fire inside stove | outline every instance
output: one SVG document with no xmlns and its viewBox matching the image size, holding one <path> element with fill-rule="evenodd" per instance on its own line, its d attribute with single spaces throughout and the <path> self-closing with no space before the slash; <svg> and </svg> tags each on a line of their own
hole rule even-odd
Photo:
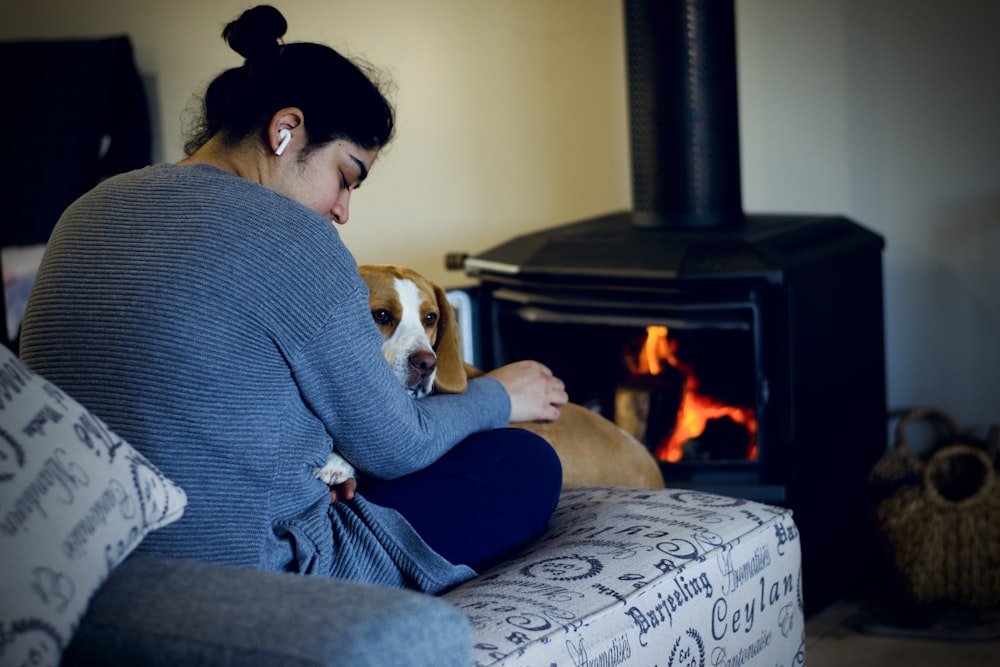
<svg viewBox="0 0 1000 667">
<path fill-rule="evenodd" d="M 730 402 L 738 399 L 729 388 L 721 393 L 729 396 L 713 395 L 699 378 L 699 371 L 694 360 L 684 357 L 678 337 L 672 336 L 667 326 L 647 326 L 645 339 L 640 350 L 626 349 L 623 355 L 631 377 L 616 388 L 614 417 L 617 424 L 647 445 L 658 459 L 670 463 L 685 461 L 754 461 L 757 457 L 757 422 L 754 408 L 749 405 L 740 405 Z M 724 383 L 716 383 L 716 387 L 732 387 L 731 378 Z M 753 396 L 744 393 L 740 400 L 752 400 Z"/>
<path fill-rule="evenodd" d="M 502 288 L 494 293 L 496 333 L 493 358 L 498 365 L 525 358 L 538 359 L 565 381 L 572 401 L 599 412 L 641 441 L 665 466 L 698 469 L 754 466 L 760 461 L 762 412 L 767 400 L 767 383 L 763 372 L 759 313 L 755 300 L 727 300 L 719 304 L 666 299 L 662 295 L 641 300 L 623 293 L 613 298 L 595 296 L 587 300 L 571 295 L 535 294 Z"/>
</svg>

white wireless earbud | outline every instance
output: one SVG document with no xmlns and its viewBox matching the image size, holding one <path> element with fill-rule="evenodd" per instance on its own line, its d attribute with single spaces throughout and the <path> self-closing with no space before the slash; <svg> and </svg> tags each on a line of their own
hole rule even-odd
<svg viewBox="0 0 1000 667">
<path fill-rule="evenodd" d="M 275 151 L 275 156 L 280 156 L 286 148 L 290 141 L 292 137 L 292 133 L 287 129 L 281 129 L 278 134 L 281 138 L 281 142 Z"/>
</svg>

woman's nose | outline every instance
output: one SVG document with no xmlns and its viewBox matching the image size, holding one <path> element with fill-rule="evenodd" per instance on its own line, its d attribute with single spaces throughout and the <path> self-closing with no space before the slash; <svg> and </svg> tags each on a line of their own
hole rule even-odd
<svg viewBox="0 0 1000 667">
<path fill-rule="evenodd" d="M 350 190 L 345 188 L 338 197 L 335 203 L 332 211 L 333 215 L 333 221 L 338 224 L 347 224 L 349 217 L 349 212 Z"/>
</svg>

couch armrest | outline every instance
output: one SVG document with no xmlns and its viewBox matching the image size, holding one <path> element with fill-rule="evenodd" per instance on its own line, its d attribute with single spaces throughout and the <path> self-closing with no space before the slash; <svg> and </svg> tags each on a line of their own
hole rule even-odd
<svg viewBox="0 0 1000 667">
<path fill-rule="evenodd" d="M 96 594 L 64 656 L 62 665 L 276 665 L 349 665 L 353 667 L 395 665 L 468 665 L 473 664 L 470 627 L 464 613 L 446 601 L 416 592 L 308 576 L 250 570 L 209 563 L 135 555 L 118 567 Z"/>
</svg>

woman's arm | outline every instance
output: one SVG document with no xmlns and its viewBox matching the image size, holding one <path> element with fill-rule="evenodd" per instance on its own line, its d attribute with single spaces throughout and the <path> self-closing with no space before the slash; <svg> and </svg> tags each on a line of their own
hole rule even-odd
<svg viewBox="0 0 1000 667">
<path fill-rule="evenodd" d="M 464 394 L 413 399 L 399 383 L 381 354 L 382 337 L 371 319 L 365 287 L 359 276 L 355 289 L 333 307 L 325 323 L 289 361 L 304 400 L 332 436 L 337 451 L 358 469 L 379 478 L 394 478 L 426 467 L 470 433 L 506 425 L 510 419 L 512 402 L 502 383 L 495 378 L 482 378 L 472 382 Z M 508 376 L 507 381 L 515 385 L 515 378 Z"/>
</svg>

